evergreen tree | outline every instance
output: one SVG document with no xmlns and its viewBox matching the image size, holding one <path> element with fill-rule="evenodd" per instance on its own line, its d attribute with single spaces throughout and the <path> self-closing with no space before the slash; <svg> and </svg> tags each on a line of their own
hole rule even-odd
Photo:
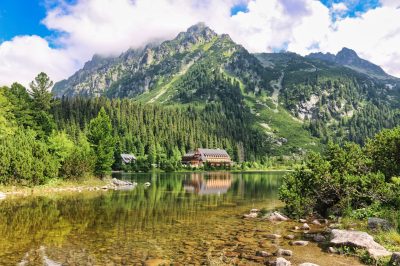
<svg viewBox="0 0 400 266">
<path fill-rule="evenodd" d="M 53 81 L 51 81 L 49 77 L 44 73 L 42 72 L 35 77 L 35 80 L 30 83 L 31 92 L 30 93 L 33 99 L 35 107 L 38 110 L 48 111 L 51 107 L 52 93 L 48 91 L 53 85 Z"/>
<path fill-rule="evenodd" d="M 89 124 L 88 136 L 88 140 L 91 144 L 94 150 L 96 155 L 95 172 L 103 177 L 107 173 L 111 171 L 111 167 L 114 162 L 114 148 L 115 142 L 112 133 L 113 131 L 110 118 L 105 112 L 104 108 L 101 108 L 96 118 L 92 119 Z"/>
</svg>

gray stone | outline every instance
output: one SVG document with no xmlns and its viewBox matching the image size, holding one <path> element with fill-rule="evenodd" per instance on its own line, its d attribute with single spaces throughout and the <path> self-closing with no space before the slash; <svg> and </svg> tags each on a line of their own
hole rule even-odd
<svg viewBox="0 0 400 266">
<path fill-rule="evenodd" d="M 373 230 L 380 230 L 389 231 L 392 227 L 392 225 L 387 220 L 379 218 L 368 218 L 368 229 Z"/>
<path fill-rule="evenodd" d="M 325 236 L 321 235 L 322 234 L 318 234 L 314 236 L 313 239 L 314 241 L 320 243 L 320 242 L 324 242 L 326 240 Z"/>
<path fill-rule="evenodd" d="M 335 254 L 339 253 L 338 250 L 337 250 L 333 247 L 329 247 L 328 250 L 329 253 Z"/>
<path fill-rule="evenodd" d="M 299 219 L 299 222 L 302 223 L 306 223 L 308 221 L 305 219 Z"/>
<path fill-rule="evenodd" d="M 296 237 L 293 235 L 287 235 L 286 234 L 285 239 L 292 240 Z"/>
<path fill-rule="evenodd" d="M 269 213 L 265 218 L 269 220 L 270 221 L 285 221 L 289 220 L 289 218 L 280 213 L 276 211 L 275 212 Z"/>
<path fill-rule="evenodd" d="M 259 215 L 258 214 L 253 212 L 254 213 L 245 214 L 244 213 L 243 218 L 255 218 Z"/>
<path fill-rule="evenodd" d="M 266 251 L 257 251 L 256 254 L 256 256 L 267 257 L 268 257 L 272 256 L 272 254 Z"/>
<path fill-rule="evenodd" d="M 394 252 L 392 255 L 391 259 L 389 263 L 389 265 L 394 266 L 400 266 L 400 252 Z"/>
<path fill-rule="evenodd" d="M 277 239 L 283 237 L 281 235 L 277 234 L 268 234 L 264 236 L 268 239 Z"/>
<path fill-rule="evenodd" d="M 310 226 L 306 223 L 305 223 L 299 228 L 302 230 L 310 230 Z"/>
<path fill-rule="evenodd" d="M 357 247 L 366 249 L 371 256 L 375 258 L 390 256 L 392 253 L 388 251 L 382 246 L 374 241 L 373 237 L 365 232 L 334 229 L 331 233 L 331 239 L 330 243 L 334 245 L 349 246 Z"/>
<path fill-rule="evenodd" d="M 281 256 L 292 256 L 293 254 L 293 252 L 291 250 L 279 249 L 275 252 L 275 255 L 280 257 Z"/>
<path fill-rule="evenodd" d="M 312 224 L 317 225 L 321 225 L 321 223 L 316 219 L 312 221 Z"/>
<path fill-rule="evenodd" d="M 285 259 L 286 258 L 279 257 L 274 261 L 272 261 L 268 263 L 268 265 L 273 266 L 291 266 L 291 262 Z"/>
<path fill-rule="evenodd" d="M 320 266 L 317 264 L 311 263 L 305 262 L 307 263 L 302 263 L 298 265 L 300 266 Z"/>
<path fill-rule="evenodd" d="M 6 194 L 2 192 L 0 192 L 0 200 L 4 200 L 6 198 Z"/>
<path fill-rule="evenodd" d="M 115 178 L 112 179 L 112 184 L 119 187 L 122 186 L 134 186 L 135 184 L 131 182 L 117 179 Z"/>
<path fill-rule="evenodd" d="M 304 246 L 308 245 L 309 242 L 307 241 L 300 240 L 298 241 L 294 241 L 290 242 L 291 245 L 298 246 Z"/>
</svg>

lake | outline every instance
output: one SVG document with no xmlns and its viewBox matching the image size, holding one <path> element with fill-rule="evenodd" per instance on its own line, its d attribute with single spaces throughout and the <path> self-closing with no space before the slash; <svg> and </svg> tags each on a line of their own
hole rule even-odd
<svg viewBox="0 0 400 266">
<path fill-rule="evenodd" d="M 306 247 L 290 247 L 286 240 L 268 241 L 263 236 L 267 233 L 286 234 L 293 226 L 293 222 L 274 224 L 270 222 L 243 219 L 242 215 L 253 208 L 275 209 L 284 206 L 278 199 L 278 189 L 282 181 L 283 172 L 258 172 L 244 173 L 214 172 L 198 173 L 190 173 L 114 174 L 118 178 L 138 182 L 136 189 L 125 191 L 102 191 L 78 193 L 74 195 L 55 194 L 44 197 L 29 197 L 3 200 L 0 204 L 0 265 L 156 265 L 161 262 L 177 265 L 200 264 L 217 265 L 241 263 L 245 265 L 260 265 L 267 259 L 254 256 L 256 251 L 265 250 L 272 252 L 278 247 L 289 248 L 295 252 L 291 262 L 314 262 L 323 265 L 359 265 L 356 259 L 321 252 L 321 248 L 312 243 Z M 150 182 L 150 186 L 145 186 L 145 182 Z"/>
</svg>

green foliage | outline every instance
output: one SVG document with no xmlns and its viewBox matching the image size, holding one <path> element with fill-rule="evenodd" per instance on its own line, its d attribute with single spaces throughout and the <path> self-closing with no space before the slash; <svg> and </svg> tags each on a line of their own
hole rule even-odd
<svg viewBox="0 0 400 266">
<path fill-rule="evenodd" d="M 96 160 L 96 156 L 91 148 L 90 144 L 84 134 L 80 133 L 76 144 L 72 146 L 70 153 L 66 156 L 62 166 L 60 170 L 62 176 L 67 179 L 72 179 L 76 180 L 84 177 L 93 173 L 95 168 Z"/>
<path fill-rule="evenodd" d="M 324 155 L 315 154 L 311 154 L 303 166 L 299 168 L 285 177 L 283 186 L 280 190 L 280 197 L 286 204 L 287 211 L 292 215 L 299 216 L 310 214 L 316 212 L 326 217 L 330 214 L 341 215 L 347 210 L 352 210 L 369 207 L 373 204 L 392 205 L 398 196 L 396 196 L 396 190 L 393 184 L 385 182 L 385 175 L 378 171 L 378 172 L 372 170 L 373 161 L 361 147 L 355 144 L 347 143 L 341 147 L 330 143 Z"/>
<path fill-rule="evenodd" d="M 49 150 L 45 142 L 36 139 L 36 133 L 31 130 L 18 129 L 15 134 L 11 137 L 6 138 L 0 141 L 0 151 L 1 155 L 0 164 L 0 183 L 16 183 L 24 185 L 33 185 L 44 184 L 47 180 L 57 177 L 59 164 L 58 160 Z"/>
<path fill-rule="evenodd" d="M 367 142 L 366 147 L 367 152 L 373 163 L 372 166 L 374 171 L 378 171 L 382 172 L 385 176 L 387 181 L 389 181 L 394 177 L 400 176 L 400 126 L 391 130 L 384 130 L 378 134 L 372 139 Z M 393 180 L 396 181 L 396 178 Z"/>
<path fill-rule="evenodd" d="M 31 89 L 30 95 L 32 96 L 35 109 L 38 110 L 48 111 L 51 107 L 52 93 L 49 91 L 53 85 L 53 83 L 50 79 L 45 73 L 41 72 L 35 77 L 34 81 L 33 81 L 29 84 Z"/>
<path fill-rule="evenodd" d="M 91 144 L 94 150 L 96 157 L 95 172 L 102 176 L 111 171 L 111 167 L 114 162 L 114 141 L 112 127 L 110 119 L 103 108 L 101 108 L 96 118 L 92 119 L 89 124 L 88 135 L 88 140 Z"/>
</svg>

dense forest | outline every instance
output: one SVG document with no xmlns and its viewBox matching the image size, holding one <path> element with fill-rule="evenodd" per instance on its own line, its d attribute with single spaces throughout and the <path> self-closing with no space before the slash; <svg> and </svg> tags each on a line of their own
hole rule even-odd
<svg viewBox="0 0 400 266">
<path fill-rule="evenodd" d="M 40 73 L 30 85 L 29 91 L 18 83 L 0 89 L 0 173 L 0 183 L 43 184 L 49 179 L 58 177 L 75 179 L 87 175 L 95 174 L 101 176 L 112 169 L 118 170 L 124 167 L 121 163 L 120 153 L 134 153 L 137 157 L 137 162 L 132 166 L 133 170 L 148 171 L 154 166 L 165 170 L 179 170 L 182 155 L 196 147 L 225 148 L 235 161 L 265 161 L 270 151 L 271 142 L 268 137 L 256 128 L 251 127 L 252 119 L 249 113 L 232 102 L 228 105 L 217 101 L 206 105 L 200 103 L 175 106 L 163 106 L 155 104 L 143 104 L 129 99 L 87 98 L 80 97 L 55 99 L 48 90 L 53 84 L 45 73 Z M 239 85 L 221 76 L 215 75 L 215 81 L 228 91 Z"/>
</svg>

